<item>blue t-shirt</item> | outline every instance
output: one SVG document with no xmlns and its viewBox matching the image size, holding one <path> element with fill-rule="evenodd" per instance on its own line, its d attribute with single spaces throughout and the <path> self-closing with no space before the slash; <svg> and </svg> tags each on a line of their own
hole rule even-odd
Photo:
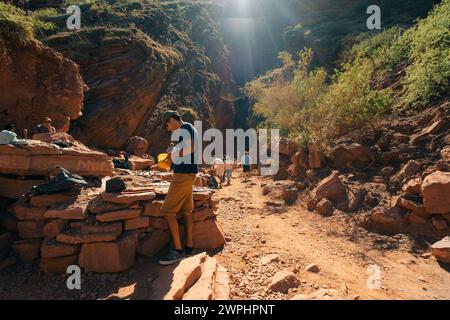
<svg viewBox="0 0 450 320">
<path fill-rule="evenodd" d="M 181 125 L 180 130 L 185 130 L 189 133 L 191 142 L 194 142 L 194 149 L 193 153 L 189 156 L 189 161 L 183 161 L 179 164 L 172 163 L 172 168 L 174 173 L 193 174 L 198 174 L 198 161 L 200 161 L 199 152 L 199 146 L 200 148 L 198 133 L 194 126 L 186 122 Z M 177 143 L 183 143 L 183 135 L 181 135 Z M 197 157 L 194 155 L 197 154 Z"/>
</svg>

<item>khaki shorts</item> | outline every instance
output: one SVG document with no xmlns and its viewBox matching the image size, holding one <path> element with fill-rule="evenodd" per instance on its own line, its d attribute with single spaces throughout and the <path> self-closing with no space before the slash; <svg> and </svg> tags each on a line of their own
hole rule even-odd
<svg viewBox="0 0 450 320">
<path fill-rule="evenodd" d="M 193 186 L 195 182 L 196 178 L 196 174 L 185 174 L 175 173 L 171 182 L 168 193 L 161 208 L 161 212 L 166 216 L 169 215 L 175 216 L 187 214 L 192 213 L 194 207 L 193 196 Z"/>
</svg>

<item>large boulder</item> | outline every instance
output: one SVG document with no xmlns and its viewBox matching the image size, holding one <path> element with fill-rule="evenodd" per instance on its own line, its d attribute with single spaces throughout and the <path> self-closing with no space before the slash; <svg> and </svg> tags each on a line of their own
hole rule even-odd
<svg viewBox="0 0 450 320">
<path fill-rule="evenodd" d="M 450 264 L 450 237 L 447 237 L 443 239 L 436 243 L 431 246 L 432 252 L 433 255 L 439 260 Z"/>
<path fill-rule="evenodd" d="M 215 249 L 221 247 L 225 242 L 225 238 L 224 233 L 222 229 L 214 219 L 209 220 L 201 221 L 193 223 L 193 235 L 194 247 L 200 249 Z"/>
<path fill-rule="evenodd" d="M 339 168 L 343 168 L 347 166 L 363 166 L 371 164 L 374 160 L 374 156 L 368 148 L 357 143 L 352 143 L 354 144 L 341 145 L 334 149 L 331 156 L 334 166 Z"/>
<path fill-rule="evenodd" d="M 134 136 L 129 139 L 127 143 L 127 152 L 139 156 L 144 156 L 147 154 L 149 145 L 148 141 L 144 138 L 136 136 Z"/>
<path fill-rule="evenodd" d="M 32 131 L 35 125 L 41 122 L 44 117 L 51 117 L 56 127 L 62 126 L 67 116 L 73 119 L 79 119 L 83 106 L 84 92 L 87 88 L 83 80 L 78 67 L 75 63 L 65 57 L 61 54 L 37 41 L 32 40 L 26 43 L 17 41 L 17 38 L 9 38 L 2 28 L 0 32 L 0 89 L 0 127 L 2 128 L 8 123 L 16 123 L 19 132 L 26 128 Z"/>
<path fill-rule="evenodd" d="M 20 179 L 13 177 L 0 177 L 0 197 L 10 198 L 13 199 L 17 199 L 21 196 L 27 193 L 31 190 L 33 186 L 45 183 L 46 182 L 43 178 L 31 179 Z"/>
<path fill-rule="evenodd" d="M 445 172 L 437 171 L 432 174 L 428 175 L 424 180 L 422 186 L 422 192 L 424 200 L 424 204 L 427 212 L 432 213 L 436 213 L 445 214 L 450 212 L 450 172 Z"/>
<path fill-rule="evenodd" d="M 187 290 L 195 284 L 202 275 L 202 271 L 203 265 L 207 258 L 206 252 L 201 254 L 182 260 L 174 270 L 173 269 L 171 282 L 169 285 L 169 290 L 165 294 L 163 298 L 165 300 L 178 300 L 182 299 Z"/>
<path fill-rule="evenodd" d="M 120 272 L 128 269 L 134 264 L 137 239 L 135 233 L 124 233 L 120 238 L 112 242 L 103 242 L 84 244 L 82 246 L 79 258 L 79 265 L 89 271 L 103 273 L 109 273 Z"/>
<path fill-rule="evenodd" d="M 62 167 L 72 173 L 84 176 L 90 176 L 99 177 L 111 175 L 114 169 L 112 162 L 106 154 L 92 150 L 81 144 L 72 140 L 73 144 L 70 148 L 61 148 L 57 145 L 45 142 L 33 140 L 28 140 L 26 146 L 0 145 L 0 173 L 6 174 L 25 175 L 46 175 L 57 167 Z"/>
<path fill-rule="evenodd" d="M 198 280 L 183 296 L 183 300 L 212 300 L 214 296 L 214 282 L 216 275 L 218 264 L 216 259 L 208 256 L 203 264 L 202 274 Z"/>
<path fill-rule="evenodd" d="M 321 181 L 320 181 L 315 190 L 315 200 L 318 201 L 325 198 L 335 203 L 341 202 L 345 198 L 346 194 L 346 190 L 345 186 L 341 180 L 336 172 L 334 172 L 329 176 Z"/>
<path fill-rule="evenodd" d="M 368 216 L 363 216 L 361 219 L 362 224 L 369 229 L 380 230 L 380 231 L 394 234 L 404 232 L 407 221 L 400 208 L 396 207 L 384 208 L 386 207 L 376 207 L 370 212 Z"/>
</svg>

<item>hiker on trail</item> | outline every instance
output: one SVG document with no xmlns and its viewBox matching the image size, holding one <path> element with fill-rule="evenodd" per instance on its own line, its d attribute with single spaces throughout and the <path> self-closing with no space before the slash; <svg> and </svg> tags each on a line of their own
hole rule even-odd
<svg viewBox="0 0 450 320">
<path fill-rule="evenodd" d="M 70 125 L 70 117 L 66 117 L 66 121 L 63 127 L 57 130 L 53 125 L 52 127 L 52 119 L 48 117 L 45 117 L 42 121 L 42 123 L 36 126 L 35 130 L 35 134 L 50 133 L 54 133 L 59 132 L 66 133 L 69 131 Z"/>
<path fill-rule="evenodd" d="M 163 115 L 162 124 L 169 131 L 173 133 L 180 133 L 178 145 L 173 148 L 169 156 L 174 174 L 167 195 L 161 208 L 161 211 L 164 215 L 168 223 L 173 242 L 174 249 L 167 255 L 158 261 L 162 265 L 171 265 L 184 258 L 194 254 L 193 243 L 193 228 L 192 213 L 194 204 L 193 199 L 193 188 L 198 170 L 198 166 L 195 160 L 196 146 L 200 145 L 197 131 L 192 124 L 183 121 L 180 115 L 176 111 L 168 110 Z M 182 247 L 177 216 L 183 216 L 186 224 L 186 247 Z"/>
<path fill-rule="evenodd" d="M 16 128 L 15 124 L 10 124 L 5 127 L 5 129 L 0 132 L 0 145 L 10 144 L 15 145 L 24 145 L 28 143 L 25 140 L 19 139 L 16 133 Z"/>
<path fill-rule="evenodd" d="M 243 164 L 244 182 L 247 182 L 249 178 L 251 166 L 250 168 L 250 156 L 248 151 L 247 150 L 243 156 L 242 155 L 241 162 L 242 166 Z"/>
<path fill-rule="evenodd" d="M 219 158 L 215 158 L 213 162 L 215 176 L 219 177 L 220 181 L 220 186 L 221 188 L 224 181 L 225 165 L 223 160 Z"/>
<path fill-rule="evenodd" d="M 234 163 L 233 162 L 230 157 L 231 156 L 224 156 L 225 171 L 224 174 L 224 182 L 225 180 L 227 181 L 227 185 L 230 185 L 231 183 L 233 168 Z"/>
</svg>

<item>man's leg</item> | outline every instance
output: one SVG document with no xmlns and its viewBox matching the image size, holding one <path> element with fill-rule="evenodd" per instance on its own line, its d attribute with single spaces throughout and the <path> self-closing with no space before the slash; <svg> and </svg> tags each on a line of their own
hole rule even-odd
<svg viewBox="0 0 450 320">
<path fill-rule="evenodd" d="M 195 176 L 194 174 L 191 178 L 192 184 L 191 182 L 190 187 L 187 191 L 187 195 L 186 200 L 183 205 L 180 212 L 183 216 L 185 221 L 186 229 L 186 247 L 190 249 L 194 248 L 193 247 L 193 218 L 192 214 L 194 206 L 193 193 L 193 185 L 195 180 Z"/>
<path fill-rule="evenodd" d="M 170 185 L 168 193 L 161 208 L 161 211 L 168 223 L 170 232 L 172 237 L 174 248 L 176 250 L 182 250 L 182 248 L 179 231 L 179 227 L 177 219 L 177 215 L 180 211 L 183 204 L 185 200 L 186 195 L 183 189 L 183 184 L 182 177 L 174 173 L 173 179 Z"/>
</svg>

